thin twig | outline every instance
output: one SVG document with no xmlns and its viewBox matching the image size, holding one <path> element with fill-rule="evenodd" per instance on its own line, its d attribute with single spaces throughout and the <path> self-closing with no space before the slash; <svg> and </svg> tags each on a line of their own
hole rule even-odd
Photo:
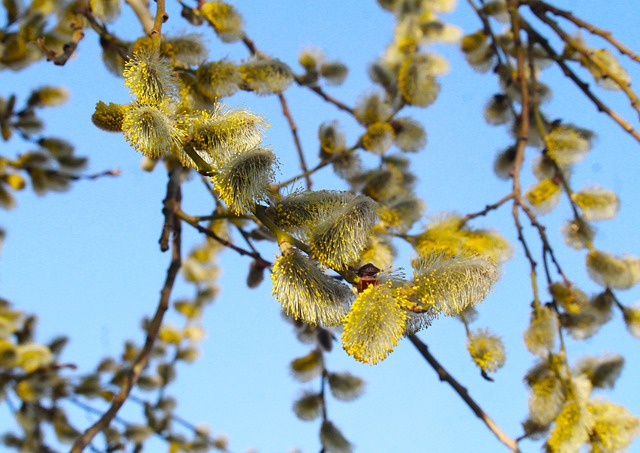
<svg viewBox="0 0 640 453">
<path fill-rule="evenodd" d="M 307 189 L 310 191 L 312 183 L 306 162 L 301 142 L 299 138 L 297 126 L 290 112 L 286 98 L 283 93 L 278 93 L 278 98 L 281 105 L 283 115 L 285 116 L 292 134 L 302 171 L 305 176 Z M 253 40 L 248 37 L 249 36 L 244 35 L 242 41 L 253 56 L 260 54 L 260 52 L 257 48 Z"/>
<path fill-rule="evenodd" d="M 486 205 L 484 209 L 480 211 L 472 213 L 469 213 L 464 216 L 462 220 L 462 225 L 466 224 L 469 221 L 473 219 L 478 217 L 487 215 L 491 211 L 497 209 L 508 201 L 514 198 L 514 193 L 510 193 L 501 199 L 495 203 Z"/>
<path fill-rule="evenodd" d="M 526 29 L 530 39 L 533 39 L 543 47 L 549 56 L 561 69 L 565 75 L 571 79 L 574 83 L 587 97 L 595 106 L 597 110 L 606 114 L 610 117 L 625 131 L 640 142 L 640 132 L 636 131 L 631 124 L 601 101 L 591 90 L 588 84 L 581 79 L 571 70 L 560 56 L 551 46 L 547 40 L 529 24 L 523 21 L 523 25 Z"/>
<path fill-rule="evenodd" d="M 525 150 L 528 138 L 530 124 L 529 123 L 530 102 L 528 82 L 526 78 L 524 55 L 520 34 L 521 24 L 521 18 L 519 14 L 517 0 L 509 0 L 508 4 L 508 8 L 511 20 L 517 63 L 517 77 L 520 83 L 521 97 L 521 111 L 519 115 L 520 123 L 517 140 L 516 153 L 514 163 L 512 183 L 514 200 L 512 208 L 512 215 L 517 231 L 518 238 L 522 245 L 526 256 L 530 264 L 531 271 L 530 274 L 535 307 L 539 305 L 536 268 L 537 264 L 530 250 L 523 233 L 523 229 L 519 217 L 519 208 L 523 206 L 522 199 L 521 177 L 522 167 L 525 155 Z"/>
<path fill-rule="evenodd" d="M 165 314 L 169 306 L 169 301 L 174 284 L 181 265 L 181 235 L 180 222 L 176 221 L 173 229 L 172 256 L 155 314 L 148 327 L 145 343 L 134 364 L 125 377 L 120 391 L 114 398 L 110 407 L 94 424 L 83 432 L 75 441 L 70 453 L 81 453 L 97 434 L 107 428 L 127 399 L 131 391 L 137 382 L 142 372 L 147 365 Z"/>
<path fill-rule="evenodd" d="M 563 271 L 557 259 L 556 258 L 546 233 L 546 227 L 539 222 L 536 216 L 533 212 L 530 207 L 523 203 L 520 206 L 523 211 L 527 216 L 532 224 L 537 230 L 541 240 L 543 244 L 544 250 L 548 253 L 556 267 L 557 271 L 562 278 L 565 283 L 569 284 L 570 282 Z"/>
<path fill-rule="evenodd" d="M 522 3 L 526 3 L 533 9 L 540 8 L 553 14 L 564 18 L 575 24 L 575 25 L 588 31 L 594 35 L 601 37 L 618 50 L 622 54 L 627 56 L 640 64 L 640 55 L 636 53 L 625 45 L 616 39 L 610 31 L 603 30 L 588 22 L 576 16 L 570 12 L 556 7 L 543 1 L 537 0 L 522 0 Z"/>
<path fill-rule="evenodd" d="M 408 338 L 437 374 L 440 380 L 448 383 L 469 407 L 477 417 L 481 419 L 493 434 L 506 446 L 515 453 L 520 453 L 517 441 L 508 436 L 496 423 L 478 404 L 469 394 L 468 390 L 457 381 L 440 363 L 430 352 L 426 344 L 419 339 L 415 334 L 410 334 Z"/>
<path fill-rule="evenodd" d="M 333 105 L 339 109 L 348 113 L 353 116 L 355 116 L 355 112 L 354 109 L 348 106 L 332 96 L 326 93 L 320 86 L 316 85 L 311 85 L 303 83 L 302 79 L 296 76 L 296 82 L 299 86 L 307 88 L 317 94 L 323 99 Z"/>
<path fill-rule="evenodd" d="M 547 16 L 542 12 L 532 8 L 533 13 L 542 21 L 546 24 L 568 45 L 569 45 L 579 52 L 590 64 L 594 66 L 607 78 L 613 81 L 627 96 L 633 109 L 640 113 L 640 100 L 630 86 L 630 82 L 623 80 L 616 74 L 608 69 L 606 65 L 593 56 L 593 51 L 584 47 L 576 40 L 571 38 L 558 24 L 558 23 Z"/>
<path fill-rule="evenodd" d="M 150 34 L 157 49 L 159 49 L 160 45 L 161 38 L 162 32 L 162 26 L 168 19 L 168 15 L 165 8 L 165 0 L 156 0 L 157 5 L 153 28 Z"/>
<path fill-rule="evenodd" d="M 176 217 L 190 225 L 200 232 L 229 248 L 244 256 L 249 256 L 253 258 L 265 267 L 270 267 L 272 263 L 262 258 L 260 254 L 244 249 L 221 237 L 211 230 L 198 224 L 197 220 L 178 209 L 175 213 Z"/>
</svg>

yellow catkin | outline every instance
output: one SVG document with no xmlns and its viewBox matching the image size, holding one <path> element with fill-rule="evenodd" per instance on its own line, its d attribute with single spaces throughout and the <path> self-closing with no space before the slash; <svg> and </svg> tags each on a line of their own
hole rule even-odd
<svg viewBox="0 0 640 453">
<path fill-rule="evenodd" d="M 344 322 L 344 331 L 342 337 L 343 347 L 348 354 L 353 356 L 357 360 L 364 363 L 374 364 L 386 358 L 402 337 L 405 330 L 406 313 L 394 299 L 392 290 L 388 285 L 370 286 L 359 294 Z"/>
<path fill-rule="evenodd" d="M 271 276 L 273 283 L 272 293 L 281 305 L 284 313 L 296 319 L 312 325 L 333 326 L 339 325 L 348 311 L 349 303 L 353 297 L 350 287 L 335 280 L 323 272 L 317 263 L 307 257 L 300 251 L 290 248 L 283 253 L 275 262 Z"/>
</svg>

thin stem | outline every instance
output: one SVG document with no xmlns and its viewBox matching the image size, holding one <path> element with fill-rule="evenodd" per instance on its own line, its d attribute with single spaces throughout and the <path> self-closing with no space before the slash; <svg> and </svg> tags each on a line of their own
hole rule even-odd
<svg viewBox="0 0 640 453">
<path fill-rule="evenodd" d="M 518 4 L 517 0 L 509 0 L 508 4 L 508 8 L 511 19 L 517 63 L 517 78 L 520 84 L 521 96 L 521 111 L 519 115 L 520 123 L 517 140 L 516 153 L 514 164 L 512 184 L 514 200 L 512 207 L 512 215 L 517 231 L 518 239 L 522 244 L 531 269 L 530 275 L 534 300 L 534 306 L 538 307 L 539 301 L 537 282 L 537 274 L 536 270 L 537 264 L 529 248 L 523 233 L 523 229 L 519 217 L 519 208 L 523 206 L 522 199 L 521 176 L 522 168 L 529 131 L 529 104 L 530 100 L 528 83 L 525 70 L 524 54 L 520 34 L 521 19 L 518 10 Z"/>
<path fill-rule="evenodd" d="M 136 359 L 133 366 L 125 377 L 120 391 L 114 398 L 108 410 L 90 427 L 83 432 L 75 441 L 70 453 L 79 453 L 83 451 L 97 434 L 107 428 L 127 399 L 149 361 L 154 346 L 165 314 L 169 306 L 169 301 L 175 281 L 181 265 L 181 235 L 180 222 L 176 221 L 173 229 L 172 256 L 155 314 L 149 325 L 144 346 Z"/>
<path fill-rule="evenodd" d="M 523 25 L 526 29 L 529 36 L 542 46 L 553 61 L 560 67 L 563 72 L 586 96 L 595 106 L 597 110 L 606 114 L 613 120 L 625 131 L 640 142 L 640 132 L 636 131 L 631 124 L 601 101 L 591 90 L 588 84 L 578 77 L 567 65 L 558 53 L 554 50 L 546 39 L 529 24 L 524 21 Z"/>
<path fill-rule="evenodd" d="M 305 178 L 307 189 L 311 189 L 312 184 L 301 142 L 299 138 L 297 126 L 292 116 L 284 93 L 279 93 L 278 98 L 282 108 L 282 112 L 286 119 L 292 134 L 299 160 L 301 169 Z M 260 53 L 252 39 L 245 35 L 242 39 L 242 41 L 245 45 L 250 53 L 255 56 Z"/>
<path fill-rule="evenodd" d="M 213 231 L 198 224 L 197 219 L 188 215 L 181 210 L 176 210 L 175 216 L 193 227 L 198 231 L 215 240 L 221 244 L 235 251 L 241 255 L 251 257 L 266 267 L 270 267 L 272 263 L 271 263 L 260 256 L 260 254 L 246 250 L 219 236 Z"/>
<path fill-rule="evenodd" d="M 302 173 L 277 184 L 277 188 L 285 187 L 299 180 L 300 178 L 305 177 L 305 178 L 313 174 L 319 170 L 327 166 L 331 163 L 331 159 L 322 161 L 314 167 Z"/>
<path fill-rule="evenodd" d="M 551 258 L 559 274 L 567 284 L 570 282 L 563 271 L 559 263 L 556 258 L 546 233 L 546 227 L 540 223 L 530 207 L 524 204 L 523 203 L 520 207 L 527 216 L 532 224 L 537 230 L 544 247 L 547 252 Z"/>
<path fill-rule="evenodd" d="M 440 380 L 448 383 L 469 407 L 477 417 L 481 419 L 493 434 L 508 448 L 515 453 L 520 453 L 517 441 L 508 436 L 497 424 L 478 404 L 469 394 L 468 390 L 457 381 L 440 363 L 430 352 L 426 344 L 419 339 L 414 333 L 407 336 L 418 351 L 434 370 L 437 374 Z"/>
<path fill-rule="evenodd" d="M 337 99 L 326 93 L 320 86 L 316 85 L 312 85 L 306 84 L 298 77 L 296 79 L 296 83 L 300 86 L 307 88 L 312 91 L 318 95 L 323 99 L 333 105 L 339 109 L 348 113 L 353 116 L 355 116 L 354 109 L 348 106 Z"/>
</svg>

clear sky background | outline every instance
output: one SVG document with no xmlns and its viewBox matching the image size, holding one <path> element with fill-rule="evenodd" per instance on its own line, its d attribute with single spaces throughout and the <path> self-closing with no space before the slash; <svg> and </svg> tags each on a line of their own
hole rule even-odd
<svg viewBox="0 0 640 453">
<path fill-rule="evenodd" d="M 79 364 L 79 372 L 90 372 L 103 355 L 119 356 L 125 338 L 141 342 L 140 319 L 154 312 L 170 257 L 160 252 L 157 243 L 163 219 L 161 212 L 167 176 L 160 166 L 152 174 L 139 170 L 141 156 L 127 145 L 121 135 L 97 130 L 89 120 L 97 101 L 128 103 L 128 91 L 121 80 L 107 72 L 100 59 L 97 36 L 89 31 L 76 56 L 64 68 L 41 62 L 20 73 L 0 72 L 0 95 L 16 92 L 23 101 L 33 87 L 62 84 L 72 89 L 69 104 L 42 112 L 48 134 L 72 140 L 78 154 L 90 157 L 89 173 L 120 167 L 121 177 L 78 182 L 68 193 L 38 197 L 27 191 L 18 195 L 18 208 L 0 212 L 0 225 L 8 232 L 0 260 L 0 293 L 19 309 L 40 315 L 38 339 L 43 342 L 62 333 L 72 338 L 62 360 Z M 191 366 L 180 366 L 178 380 L 169 391 L 179 399 L 178 414 L 194 423 L 206 421 L 214 434 L 227 433 L 234 453 L 253 447 L 263 453 L 284 452 L 296 448 L 306 453 L 319 451 L 319 421 L 301 422 L 290 409 L 303 388 L 314 388 L 320 383 L 299 384 L 289 374 L 288 363 L 309 349 L 296 341 L 290 326 L 282 320 L 267 279 L 259 289 L 250 290 L 244 285 L 249 262 L 228 250 L 221 255 L 221 294 L 205 314 L 201 359 Z M 351 372 L 367 380 L 367 392 L 353 403 L 328 400 L 328 415 L 360 452 L 492 452 L 507 451 L 448 386 L 442 383 L 406 339 L 385 361 L 374 367 L 355 362 L 338 347 L 326 358 L 329 370 Z M 474 212 L 510 192 L 510 183 L 495 179 L 492 169 L 494 155 L 513 141 L 505 130 L 483 124 L 481 108 L 498 87 L 494 76 L 472 71 L 455 46 L 437 46 L 435 50 L 448 58 L 452 72 L 441 78 L 442 92 L 432 108 L 407 110 L 427 127 L 428 144 L 424 152 L 411 157 L 420 180 L 416 192 L 427 202 L 429 215 L 443 211 Z M 509 207 L 473 222 L 474 227 L 495 227 L 514 244 L 515 256 L 504 267 L 504 276 L 482 306 L 474 327 L 487 326 L 502 336 L 507 347 L 507 363 L 491 383 L 483 380 L 468 354 L 462 323 L 443 318 L 419 335 L 443 364 L 511 437 L 518 437 L 527 411 L 527 394 L 521 377 L 534 361 L 522 342 L 522 332 L 528 324 L 531 296 L 528 269 L 510 217 Z M 349 64 L 350 74 L 343 86 L 327 90 L 351 106 L 371 85 L 365 71 L 392 37 L 393 18 L 372 0 L 344 1 L 234 1 L 245 18 L 247 33 L 263 51 L 282 59 L 298 71 L 297 54 L 303 47 L 320 47 L 328 56 Z M 546 71 L 542 79 L 555 88 L 552 101 L 545 107 L 549 115 L 597 131 L 598 138 L 589 156 L 576 169 L 572 182 L 577 188 L 596 183 L 619 193 L 622 209 L 614 221 L 599 223 L 595 247 L 615 253 L 640 256 L 640 201 L 638 185 L 640 147 L 593 107 L 554 69 Z M 596 337 L 580 343 L 569 340 L 568 353 L 572 361 L 585 354 L 621 353 L 628 359 L 616 389 L 603 395 L 640 416 L 640 358 L 638 343 L 626 331 L 618 312 Z M 336 118 L 345 126 L 349 144 L 361 133 L 355 122 L 310 92 L 293 86 L 286 93 L 311 165 L 316 163 L 318 124 Z M 619 39 L 638 50 L 640 10 L 633 1 L 556 2 L 617 35 Z M 245 106 L 266 117 L 271 125 L 265 139 L 280 157 L 282 181 L 299 172 L 292 139 L 276 97 L 257 98 L 241 94 L 226 101 L 231 106 Z M 568 276 L 589 294 L 600 290 L 586 275 L 583 251 L 567 250 L 558 230 L 571 213 L 565 199 L 554 213 L 543 218 Z M 212 204 L 196 178 L 183 188 L 183 210 L 194 215 L 207 215 Z M 223 45 L 208 27 L 201 27 L 213 61 L 226 56 L 236 61 L 248 56 L 241 44 Z M 456 11 L 444 18 L 469 33 L 480 26 L 467 4 L 461 1 Z M 620 93 L 598 91 L 637 126 L 638 122 Z M 173 3 L 164 33 L 190 32 Z M 130 18 L 116 25 L 113 31 L 127 38 L 140 35 L 139 28 Z M 314 188 L 345 188 L 327 173 L 314 178 Z M 640 301 L 640 288 L 617 293 L 625 305 Z M 185 251 L 202 239 L 185 225 Z M 9 155 L 27 149 L 17 140 L 1 145 Z M 191 286 L 178 283 L 174 298 L 191 295 Z M 267 260 L 275 257 L 276 247 L 271 244 L 260 249 Z M 539 451 L 539 443 L 523 441 L 522 452 Z M 10 411 L 0 406 L 0 426 L 7 426 Z M 84 428 L 95 419 L 81 414 L 74 419 Z M 133 419 L 139 408 L 128 404 L 123 413 Z M 408 267 L 410 256 L 405 249 L 397 264 Z M 532 234 L 528 236 L 538 257 L 541 247 Z M 640 80 L 640 71 L 631 68 L 632 81 Z M 533 182 L 527 165 L 525 182 Z M 640 442 L 629 449 L 640 453 Z"/>
</svg>

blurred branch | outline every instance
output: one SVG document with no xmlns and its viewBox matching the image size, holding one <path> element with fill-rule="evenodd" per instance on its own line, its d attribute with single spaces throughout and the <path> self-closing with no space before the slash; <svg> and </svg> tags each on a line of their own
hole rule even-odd
<svg viewBox="0 0 640 453">
<path fill-rule="evenodd" d="M 551 46 L 547 40 L 529 24 L 523 23 L 530 39 L 534 40 L 542 46 L 550 57 L 561 69 L 565 75 L 571 79 L 574 83 L 592 102 L 596 107 L 598 111 L 603 112 L 612 118 L 619 126 L 633 137 L 640 143 L 640 133 L 634 129 L 632 125 L 601 101 L 591 90 L 588 84 L 581 79 L 571 70 L 560 56 Z"/>
<path fill-rule="evenodd" d="M 317 94 L 326 101 L 333 105 L 339 109 L 348 113 L 353 116 L 355 116 L 355 113 L 353 109 L 325 92 L 323 90 L 320 86 L 316 85 L 311 85 L 303 83 L 299 77 L 296 77 L 296 83 L 300 86 L 305 87 Z"/>
<path fill-rule="evenodd" d="M 176 223 L 174 219 L 175 213 L 179 208 L 180 202 L 180 181 L 182 174 L 182 167 L 175 167 L 170 172 L 165 199 L 163 201 L 163 207 L 162 212 L 165 219 L 163 224 L 161 236 L 159 240 L 161 252 L 166 252 L 169 248 L 169 242 L 171 233 L 174 229 Z"/>
<path fill-rule="evenodd" d="M 539 305 L 536 268 L 537 264 L 530 250 L 523 233 L 523 228 L 519 218 L 519 208 L 524 205 L 522 199 L 521 174 L 529 132 L 530 105 L 529 86 L 526 76 L 523 47 L 520 35 L 521 25 L 521 19 L 519 13 L 517 0 L 508 0 L 508 9 L 511 20 L 517 64 L 517 78 L 520 83 L 521 97 L 521 111 L 518 117 L 520 121 L 517 138 L 516 153 L 513 170 L 512 182 L 514 201 L 512 208 L 512 215 L 517 231 L 518 238 L 522 245 L 526 256 L 530 264 L 530 276 L 535 306 Z"/>
<path fill-rule="evenodd" d="M 439 379 L 448 383 L 470 408 L 478 418 L 480 418 L 494 435 L 508 448 L 515 453 L 520 453 L 517 441 L 508 436 L 484 411 L 469 394 L 468 390 L 457 381 L 437 360 L 430 352 L 426 344 L 419 339 L 414 333 L 407 336 L 418 351 L 434 370 L 438 375 Z"/>
<path fill-rule="evenodd" d="M 633 60 L 640 63 L 640 56 L 615 38 L 611 32 L 602 29 L 574 15 L 570 12 L 559 8 L 540 0 L 522 0 L 521 2 L 529 5 L 532 10 L 538 10 L 547 11 L 557 16 L 563 17 L 577 26 L 584 29 L 597 36 L 601 37 L 618 50 L 621 54 L 626 55 Z"/>
<path fill-rule="evenodd" d="M 142 372 L 147 365 L 166 311 L 167 311 L 172 290 L 181 265 L 181 226 L 179 221 L 174 219 L 172 247 L 172 256 L 156 311 L 148 327 L 145 343 L 133 365 L 124 379 L 120 392 L 115 396 L 109 409 L 104 413 L 100 419 L 87 429 L 76 439 L 70 453 L 81 453 L 97 434 L 107 428 L 127 399 L 131 391 L 137 382 Z M 171 176 L 167 189 L 167 197 L 171 196 L 169 192 L 173 190 Z M 180 200 L 180 192 L 178 187 L 176 199 Z"/>
<path fill-rule="evenodd" d="M 71 41 L 67 42 L 63 45 L 63 52 L 59 55 L 54 51 L 46 47 L 44 38 L 37 38 L 36 43 L 37 45 L 46 57 L 47 61 L 52 61 L 55 65 L 62 66 L 66 64 L 66 63 L 76 50 L 80 41 L 84 38 L 84 18 L 85 12 L 89 7 L 84 0 L 80 0 L 77 7 L 74 12 L 74 19 L 70 24 L 72 31 Z"/>
<path fill-rule="evenodd" d="M 594 66 L 607 78 L 613 81 L 627 96 L 633 109 L 640 113 L 640 101 L 635 93 L 631 88 L 629 82 L 621 79 L 618 75 L 608 69 L 603 63 L 593 56 L 593 51 L 582 46 L 578 40 L 572 38 L 559 26 L 557 22 L 551 19 L 543 13 L 535 9 L 531 9 L 540 20 L 546 24 L 567 44 L 579 52 L 590 64 Z"/>
</svg>

